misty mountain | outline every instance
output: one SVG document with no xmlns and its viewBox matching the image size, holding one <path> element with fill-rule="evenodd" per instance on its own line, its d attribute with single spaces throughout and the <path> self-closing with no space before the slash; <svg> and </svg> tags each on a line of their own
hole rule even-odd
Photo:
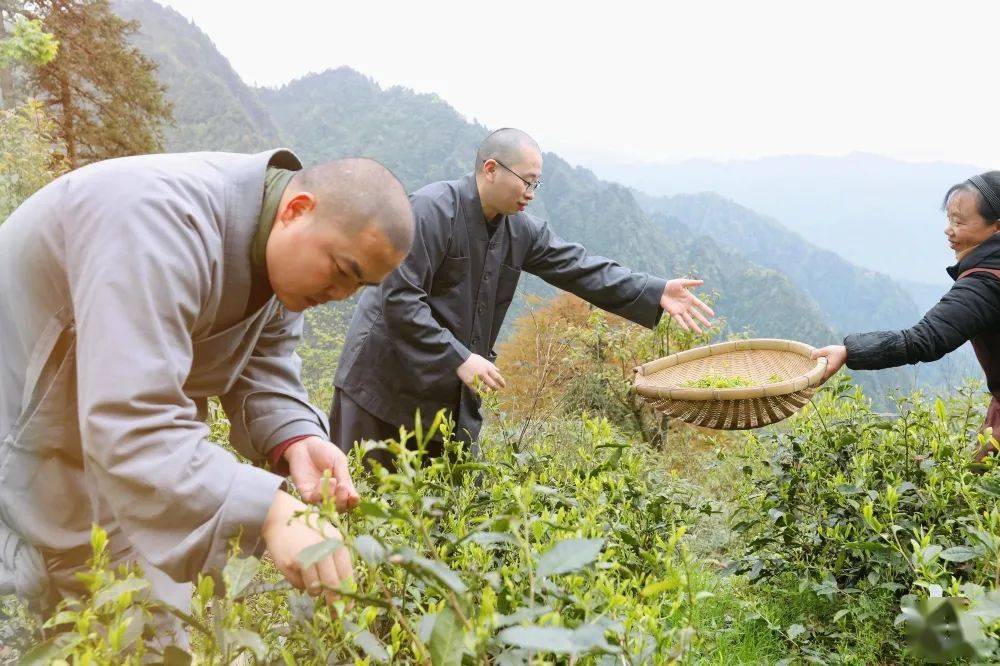
<svg viewBox="0 0 1000 666">
<path fill-rule="evenodd" d="M 655 196 L 711 191 L 723 195 L 775 220 L 797 232 L 814 245 L 835 252 L 851 262 L 895 278 L 944 285 L 950 281 L 943 268 L 952 263 L 951 252 L 943 241 L 944 216 L 940 208 L 943 195 L 951 185 L 985 169 L 973 165 L 942 163 L 909 163 L 869 154 L 855 153 L 843 157 L 787 156 L 725 162 L 695 160 L 674 164 L 628 164 L 605 161 L 591 165 L 599 175 L 631 186 Z"/>
<path fill-rule="evenodd" d="M 886 275 L 855 266 L 831 251 L 815 246 L 774 220 L 714 193 L 684 194 L 671 197 L 651 197 L 637 193 L 637 198 L 644 209 L 660 222 L 666 217 L 679 219 L 699 233 L 706 234 L 724 247 L 740 253 L 756 264 L 782 272 L 814 299 L 833 328 L 844 331 L 906 327 L 915 322 L 920 312 L 908 293 Z"/>
<path fill-rule="evenodd" d="M 785 335 L 807 340 L 829 339 L 832 334 L 817 306 L 785 276 L 758 266 L 704 238 L 677 237 L 659 229 L 637 203 L 633 194 L 621 185 L 600 180 L 590 170 L 572 166 L 553 153 L 544 154 L 543 184 L 530 211 L 549 220 L 560 235 L 584 244 L 591 251 L 620 260 L 628 266 L 669 277 L 697 269 L 719 294 L 717 303 L 734 330 L 747 330 L 759 335 Z M 438 97 L 395 87 L 384 90 L 368 77 L 344 67 L 301 78 L 277 89 L 257 91 L 291 146 L 310 161 L 360 154 L 380 160 L 395 172 L 410 190 L 441 178 L 455 178 L 474 169 L 475 148 L 489 130 L 469 122 Z M 554 291 L 536 279 L 527 279 L 522 292 L 548 295 Z"/>
<path fill-rule="evenodd" d="M 167 98 L 174 102 L 174 124 L 165 130 L 165 146 L 171 152 L 211 150 L 250 152 L 281 144 L 278 129 L 254 92 L 248 88 L 203 31 L 176 11 L 148 0 L 114 0 L 112 7 L 123 18 L 138 21 L 142 27 L 133 40 L 136 46 L 157 64 L 157 78 L 168 88 Z"/>
</svg>

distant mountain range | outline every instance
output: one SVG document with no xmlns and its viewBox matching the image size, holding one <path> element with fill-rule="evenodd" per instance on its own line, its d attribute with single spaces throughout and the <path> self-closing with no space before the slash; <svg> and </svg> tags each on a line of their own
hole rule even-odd
<svg viewBox="0 0 1000 666">
<path fill-rule="evenodd" d="M 918 318 L 919 310 L 909 294 L 885 275 L 859 268 L 828 250 L 821 249 L 776 221 L 717 195 L 645 196 L 546 153 L 542 187 L 530 212 L 548 220 L 557 232 L 623 264 L 667 277 L 696 273 L 718 295 L 715 305 L 733 331 L 747 331 L 754 335 L 794 338 L 818 345 L 834 342 L 846 331 L 909 325 Z M 472 170 L 476 147 L 488 129 L 467 121 L 441 98 L 400 87 L 383 89 L 369 77 L 344 67 L 306 76 L 276 89 L 253 89 L 244 84 L 199 28 L 173 10 L 149 0 L 120 0 L 114 5 L 119 14 L 142 23 L 135 43 L 159 64 L 159 75 L 175 108 L 176 125 L 167 133 L 167 149 L 255 151 L 284 144 L 309 163 L 349 155 L 366 155 L 383 161 L 411 190 L 434 180 L 456 178 Z M 554 290 L 535 278 L 525 280 L 512 316 L 523 306 L 525 294 L 549 295 Z M 913 377 L 897 372 L 882 376 L 894 383 L 910 383 Z"/>
<path fill-rule="evenodd" d="M 774 220 L 714 193 L 682 194 L 671 197 L 652 197 L 637 192 L 636 197 L 644 209 L 659 223 L 665 218 L 681 220 L 695 233 L 708 235 L 724 247 L 741 254 L 758 265 L 779 271 L 787 275 L 815 301 L 831 326 L 839 330 L 852 331 L 876 328 L 900 328 L 910 326 L 917 318 L 918 308 L 906 291 L 885 275 L 857 267 L 833 252 L 819 248 Z"/>
<path fill-rule="evenodd" d="M 909 163 L 869 154 L 855 153 L 843 157 L 785 156 L 723 162 L 695 160 L 674 164 L 629 164 L 604 161 L 590 165 L 597 173 L 655 196 L 712 191 L 720 194 L 773 219 L 802 235 L 809 242 L 836 253 L 853 263 L 908 281 L 944 285 L 950 281 L 943 268 L 952 263 L 951 253 L 943 240 L 944 215 L 941 210 L 942 197 L 950 186 L 986 169 L 970 164 L 935 163 Z"/>
</svg>

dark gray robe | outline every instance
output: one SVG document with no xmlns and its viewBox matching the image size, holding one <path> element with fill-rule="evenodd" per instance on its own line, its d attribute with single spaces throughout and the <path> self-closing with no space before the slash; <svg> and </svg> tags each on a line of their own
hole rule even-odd
<svg viewBox="0 0 1000 666">
<path fill-rule="evenodd" d="M 473 353 L 495 361 L 493 347 L 523 269 L 598 306 L 648 327 L 655 326 L 661 316 L 660 299 L 665 287 L 665 280 L 630 270 L 606 258 L 589 255 L 582 246 L 559 239 L 547 223 L 524 212 L 502 218 L 492 237 L 487 229 L 473 173 L 459 180 L 431 183 L 411 195 L 417 230 L 412 249 L 404 263 L 379 286 L 365 290 L 354 314 L 335 379 L 335 387 L 375 417 L 394 425 L 410 425 L 417 409 L 426 424 L 441 407 L 453 411 L 457 435 L 468 441 L 477 438 L 482 423 L 479 398 L 460 382 L 455 370 Z M 340 441 L 341 448 L 349 449 L 354 442 Z M 372 436 L 358 431 L 358 438 Z"/>
</svg>

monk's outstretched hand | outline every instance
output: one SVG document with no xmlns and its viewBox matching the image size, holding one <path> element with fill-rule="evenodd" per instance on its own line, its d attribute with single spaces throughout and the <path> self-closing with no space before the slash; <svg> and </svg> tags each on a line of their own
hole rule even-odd
<svg viewBox="0 0 1000 666">
<path fill-rule="evenodd" d="M 699 334 L 703 332 L 698 323 L 699 321 L 707 328 L 711 327 L 711 321 L 706 317 L 713 317 L 714 313 L 711 308 L 691 293 L 688 289 L 703 285 L 703 280 L 679 278 L 668 281 L 660 300 L 660 305 L 683 330 L 688 331 L 692 330 Z"/>
<path fill-rule="evenodd" d="M 306 502 L 315 503 L 322 501 L 323 494 L 324 472 L 329 469 L 332 475 L 327 482 L 329 496 L 334 499 L 338 511 L 347 511 L 354 508 L 359 502 L 359 495 L 350 476 L 347 457 L 342 451 L 330 442 L 318 437 L 310 437 L 294 443 L 284 452 L 284 458 L 288 462 L 291 479 L 299 493 Z"/>
</svg>

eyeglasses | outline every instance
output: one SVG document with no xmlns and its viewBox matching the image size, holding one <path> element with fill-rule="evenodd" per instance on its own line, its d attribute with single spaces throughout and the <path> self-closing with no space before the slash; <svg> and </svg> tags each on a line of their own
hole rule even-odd
<svg viewBox="0 0 1000 666">
<path fill-rule="evenodd" d="M 495 158 L 492 158 L 495 162 L 520 180 L 525 184 L 525 192 L 534 192 L 542 183 L 541 179 L 538 179 L 533 182 L 530 182 L 524 178 L 507 166 Z"/>
</svg>

